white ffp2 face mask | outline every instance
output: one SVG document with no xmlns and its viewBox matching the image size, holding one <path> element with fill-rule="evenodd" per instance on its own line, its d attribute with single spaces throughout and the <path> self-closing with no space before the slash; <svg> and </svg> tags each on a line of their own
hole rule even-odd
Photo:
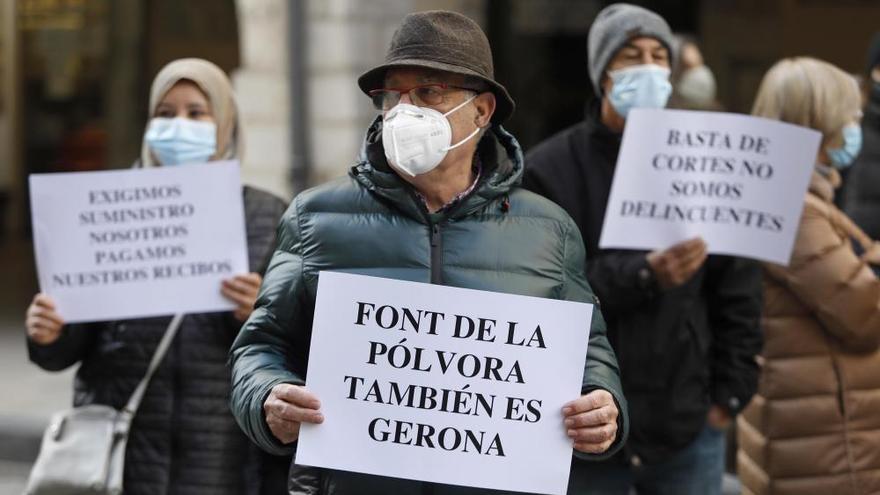
<svg viewBox="0 0 880 495">
<path fill-rule="evenodd" d="M 714 76 L 711 70 L 706 65 L 702 65 L 685 70 L 681 75 L 675 85 L 675 91 L 688 103 L 699 105 L 706 105 L 710 104 L 715 100 L 716 92 L 716 84 Z"/>
<path fill-rule="evenodd" d="M 415 106 L 410 104 L 400 103 L 387 112 L 383 120 L 382 138 L 385 155 L 391 166 L 413 177 L 430 172 L 440 164 L 450 150 L 463 144 L 475 136 L 480 130 L 479 126 L 467 137 L 455 144 L 451 145 L 452 133 L 451 125 L 446 117 L 461 108 L 474 99 L 475 95 L 444 114 L 433 109 Z"/>
</svg>

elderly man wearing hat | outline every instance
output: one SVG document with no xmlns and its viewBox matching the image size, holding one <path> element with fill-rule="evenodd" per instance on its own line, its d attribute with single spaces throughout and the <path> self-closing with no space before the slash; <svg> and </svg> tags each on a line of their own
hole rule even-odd
<svg viewBox="0 0 880 495">
<path fill-rule="evenodd" d="M 656 252 L 600 249 L 598 244 L 627 115 L 635 107 L 664 108 L 671 91 L 669 79 L 673 39 L 668 25 L 657 13 L 629 4 L 612 4 L 601 11 L 591 27 L 588 39 L 588 70 L 597 97 L 588 108 L 585 120 L 544 141 L 528 153 L 523 186 L 556 202 L 573 217 L 586 244 L 586 275 L 601 300 L 609 325 L 609 338 L 618 356 L 631 419 L 630 439 L 620 455 L 604 463 L 584 467 L 591 473 L 590 493 L 628 495 L 633 488 L 639 493 L 687 495 L 709 495 L 720 492 L 723 469 L 724 443 L 723 430 L 754 395 L 758 377 L 756 358 L 763 344 L 759 323 L 761 308 L 761 271 L 755 262 L 724 256 L 708 256 L 705 243 L 699 237 Z"/>
<path fill-rule="evenodd" d="M 584 249 L 576 224 L 558 206 L 517 186 L 524 168 L 519 144 L 501 126 L 515 106 L 504 87 L 494 80 L 491 52 L 485 35 L 472 20 L 452 12 L 434 11 L 408 15 L 395 33 L 384 64 L 360 76 L 359 85 L 381 113 L 367 132 L 362 155 L 347 176 L 298 195 L 279 226 L 278 246 L 268 268 L 254 312 L 244 326 L 231 351 L 233 389 L 231 407 L 244 431 L 263 449 L 276 454 L 292 453 L 301 423 L 323 423 L 319 398 L 304 387 L 319 271 L 339 269 L 398 279 L 583 302 L 598 303 L 584 277 Z M 581 394 L 559 412 L 560 431 L 567 431 L 577 457 L 602 460 L 616 452 L 625 439 L 628 424 L 615 356 L 606 338 L 602 314 L 596 310 L 592 322 L 582 322 L 590 334 Z M 372 494 L 476 493 L 480 490 L 330 470 L 316 470 L 294 465 L 290 476 L 294 493 Z"/>
</svg>

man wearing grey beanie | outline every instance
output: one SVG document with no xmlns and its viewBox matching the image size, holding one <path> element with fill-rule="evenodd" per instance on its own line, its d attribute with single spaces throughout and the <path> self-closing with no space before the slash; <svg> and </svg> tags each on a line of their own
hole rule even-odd
<svg viewBox="0 0 880 495">
<path fill-rule="evenodd" d="M 571 215 L 580 230 L 587 248 L 586 275 L 598 296 L 609 323 L 608 336 L 619 358 L 624 392 L 630 405 L 630 438 L 621 453 L 606 462 L 582 465 L 591 484 L 582 487 L 583 493 L 625 495 L 634 492 L 642 494 L 720 495 L 724 453 L 724 429 L 750 400 L 757 386 L 758 372 L 755 356 L 760 352 L 761 272 L 757 262 L 724 256 L 708 256 L 705 243 L 699 237 L 656 252 L 600 249 L 598 245 L 626 118 L 632 108 L 664 108 L 672 90 L 669 80 L 673 40 L 670 28 L 662 17 L 644 8 L 618 2 L 600 11 L 588 35 L 588 70 L 596 98 L 588 108 L 585 120 L 536 145 L 527 155 L 524 186 L 556 202 Z"/>
</svg>

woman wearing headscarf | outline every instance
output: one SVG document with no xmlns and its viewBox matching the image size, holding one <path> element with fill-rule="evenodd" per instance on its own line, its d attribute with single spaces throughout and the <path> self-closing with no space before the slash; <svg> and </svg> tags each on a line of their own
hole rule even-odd
<svg viewBox="0 0 880 495">
<path fill-rule="evenodd" d="M 230 375 L 226 363 L 228 350 L 252 308 L 261 282 L 261 266 L 270 255 L 274 244 L 274 231 L 286 205 L 274 195 L 245 186 L 243 192 L 250 272 L 225 280 L 219 290 L 238 307 L 234 311 L 186 315 L 170 348 L 151 381 L 133 422 L 127 447 L 124 476 L 125 495 L 189 494 L 236 495 L 280 492 L 286 480 L 285 460 L 273 460 L 250 445 L 228 410 Z M 151 358 L 172 317 L 161 317 L 65 325 L 48 296 L 39 293 L 25 314 L 30 360 L 47 370 L 60 370 L 81 362 L 74 384 L 74 405 L 105 404 L 121 409 L 145 374 Z M 240 125 L 232 87 L 226 75 L 216 65 L 201 59 L 180 59 L 165 66 L 154 79 L 150 95 L 150 119 L 144 137 L 142 153 L 135 167 L 183 166 L 188 163 L 242 158 L 243 148 Z"/>
<path fill-rule="evenodd" d="M 813 172 L 789 266 L 765 264 L 762 324 L 766 343 L 760 361 L 762 372 L 758 392 L 738 421 L 739 448 L 738 467 L 745 494 L 837 494 L 880 494 L 880 282 L 871 267 L 880 261 L 880 248 L 832 203 L 840 178 L 835 166 L 852 150 L 861 115 L 859 90 L 852 77 L 828 63 L 810 58 L 782 59 L 763 77 L 752 114 L 815 129 L 823 135 L 815 163 L 805 163 Z"/>
</svg>

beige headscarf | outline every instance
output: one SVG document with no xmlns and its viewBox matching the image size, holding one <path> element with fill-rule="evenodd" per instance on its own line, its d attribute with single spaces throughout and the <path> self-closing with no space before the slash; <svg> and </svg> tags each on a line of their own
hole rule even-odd
<svg viewBox="0 0 880 495">
<path fill-rule="evenodd" d="M 180 80 L 189 80 L 196 84 L 205 94 L 210 103 L 213 116 L 217 126 L 217 152 L 210 158 L 214 160 L 237 159 L 241 160 L 244 148 L 233 89 L 227 76 L 218 66 L 204 59 L 192 58 L 174 60 L 162 68 L 153 81 L 150 93 L 149 114 L 151 119 L 164 95 Z M 141 161 L 142 167 L 154 167 L 158 165 L 145 140 L 142 145 Z"/>
</svg>

